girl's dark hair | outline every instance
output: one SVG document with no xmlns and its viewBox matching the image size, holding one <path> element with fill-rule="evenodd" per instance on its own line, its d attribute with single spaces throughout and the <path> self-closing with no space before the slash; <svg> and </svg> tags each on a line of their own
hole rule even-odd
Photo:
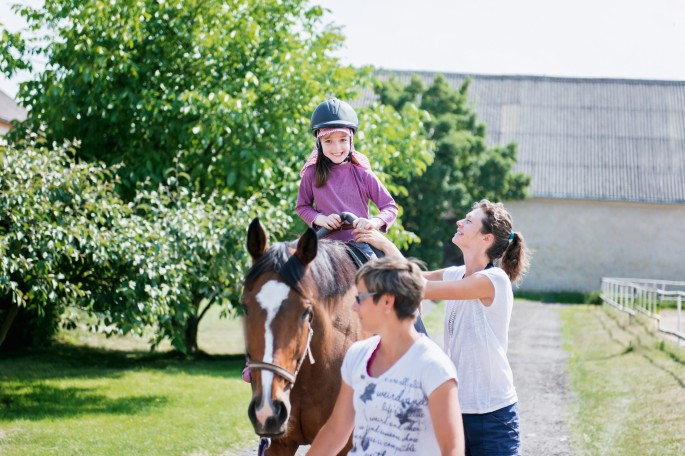
<svg viewBox="0 0 685 456">
<path fill-rule="evenodd" d="M 402 320 L 415 317 L 424 293 L 424 285 L 422 273 L 422 264 L 419 260 L 385 256 L 379 259 L 375 259 L 365 264 L 357 273 L 355 279 L 356 283 L 363 281 L 368 291 L 377 293 L 373 296 L 373 300 L 376 304 L 384 294 L 393 295 L 395 299 L 394 308 L 398 318 Z"/>
<path fill-rule="evenodd" d="M 484 214 L 481 232 L 485 234 L 493 234 L 495 240 L 486 253 L 491 261 L 499 261 L 499 265 L 505 272 L 513 283 L 518 283 L 529 268 L 529 259 L 530 255 L 521 232 L 513 232 L 513 221 L 511 216 L 501 203 L 494 203 L 484 199 L 474 204 L 473 209 L 481 209 Z"/>
<path fill-rule="evenodd" d="M 324 156 L 322 147 L 319 140 L 317 138 L 317 144 L 318 154 L 316 163 L 315 180 L 315 185 L 317 188 L 325 185 L 327 181 L 329 174 L 331 165 L 329 161 L 324 159 L 327 158 Z"/>
</svg>

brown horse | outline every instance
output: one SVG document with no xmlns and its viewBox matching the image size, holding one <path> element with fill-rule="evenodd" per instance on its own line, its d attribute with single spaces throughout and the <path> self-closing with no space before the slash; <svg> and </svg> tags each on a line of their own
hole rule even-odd
<svg viewBox="0 0 685 456">
<path fill-rule="evenodd" d="M 245 278 L 242 300 L 246 354 L 251 372 L 252 399 L 247 410 L 256 434 L 273 439 L 266 455 L 294 455 L 300 445 L 310 444 L 331 413 L 341 384 L 340 367 L 347 348 L 360 337 L 360 327 L 356 313 L 351 310 L 356 289 L 354 279 L 356 268 L 343 243 L 334 241 L 318 240 L 315 232 L 309 228 L 298 240 L 291 243 L 277 243 L 269 248 L 267 235 L 258 220 L 254 219 L 248 229 L 247 248 L 254 262 Z M 345 454 L 351 446 L 350 442 L 341 454 Z"/>
</svg>

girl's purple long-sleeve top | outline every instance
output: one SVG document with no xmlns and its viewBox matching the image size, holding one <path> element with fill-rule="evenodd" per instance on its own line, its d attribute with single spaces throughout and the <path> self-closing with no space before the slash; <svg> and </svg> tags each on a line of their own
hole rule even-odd
<svg viewBox="0 0 685 456">
<path fill-rule="evenodd" d="M 372 171 L 350 162 L 332 167 L 326 183 L 323 187 L 315 187 L 315 166 L 310 166 L 305 170 L 300 183 L 296 207 L 297 214 L 312 228 L 319 229 L 313 223 L 317 215 L 322 214 L 326 216 L 335 213 L 346 211 L 351 213 L 358 217 L 369 218 L 368 202 L 372 201 L 379 210 L 379 214 L 374 216 L 383 220 L 384 224 L 380 229 L 385 232 L 396 219 L 398 212 L 398 208 L 394 200 L 388 191 L 381 183 Z M 328 235 L 327 239 L 347 241 L 353 240 L 352 230 L 337 230 Z"/>
</svg>

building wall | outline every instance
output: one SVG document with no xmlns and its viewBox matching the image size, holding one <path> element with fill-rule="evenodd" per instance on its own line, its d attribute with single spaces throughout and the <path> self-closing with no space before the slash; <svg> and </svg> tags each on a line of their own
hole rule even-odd
<svg viewBox="0 0 685 456">
<path fill-rule="evenodd" d="M 515 230 L 522 232 L 529 247 L 534 250 L 529 273 L 520 286 L 520 290 L 539 291 L 577 291 L 586 292 L 600 289 L 601 277 L 627 277 L 685 281 L 685 205 L 605 201 L 532 198 L 527 200 L 504 203 L 514 218 Z"/>
<path fill-rule="evenodd" d="M 8 132 L 10 128 L 10 124 L 0 121 L 0 135 L 3 135 Z"/>
</svg>

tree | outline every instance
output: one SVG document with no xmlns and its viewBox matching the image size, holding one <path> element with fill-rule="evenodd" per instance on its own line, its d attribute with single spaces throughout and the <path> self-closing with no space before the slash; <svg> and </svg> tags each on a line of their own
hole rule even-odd
<svg viewBox="0 0 685 456">
<path fill-rule="evenodd" d="M 247 227 L 256 215 L 263 219 L 273 234 L 283 235 L 291 221 L 283 206 L 271 206 L 257 197 L 243 199 L 235 196 L 212 194 L 207 197 L 191 193 L 185 186 L 180 186 L 174 177 L 168 180 L 170 185 L 162 185 L 155 191 L 143 190 L 137 193 L 135 200 L 136 212 L 149 224 L 144 238 L 149 242 L 129 246 L 129 250 L 140 258 L 148 258 L 147 264 L 152 267 L 145 278 L 136 283 L 137 288 L 142 287 L 149 294 L 163 297 L 169 304 L 170 311 L 156 314 L 154 346 L 167 338 L 177 350 L 192 355 L 199 350 L 197 338 L 200 321 L 211 307 L 219 305 L 224 313 L 237 314 L 244 273 L 249 267 L 251 260 L 245 248 Z M 113 316 L 122 318 L 116 326 L 120 328 L 127 323 L 128 314 L 112 308 Z M 127 308 L 140 301 L 137 296 L 131 296 Z"/>
<path fill-rule="evenodd" d="M 130 209 L 113 190 L 115 180 L 110 178 L 112 171 L 100 165 L 90 164 L 75 164 L 71 159 L 75 146 L 69 143 L 49 149 L 37 134 L 29 134 L 27 141 L 12 146 L 0 145 L 0 346 L 13 328 L 13 336 L 9 338 L 14 346 L 24 346 L 48 340 L 55 331 L 68 306 L 77 303 L 87 303 L 96 295 L 108 294 L 113 295 L 121 281 L 126 279 L 125 259 L 112 249 L 118 243 L 116 224 L 119 219 L 130 216 Z M 18 319 L 22 324 L 12 326 Z"/>
<path fill-rule="evenodd" d="M 441 267 L 451 260 L 442 253 L 455 231 L 454 220 L 467 212 L 475 201 L 485 198 L 495 201 L 521 199 L 525 197 L 530 177 L 512 170 L 517 158 L 516 144 L 512 143 L 505 146 L 488 147 L 485 140 L 486 125 L 478 122 L 476 114 L 468 107 L 467 94 L 470 80 L 466 80 L 459 89 L 452 88 L 443 76 L 438 75 L 430 86 L 426 88 L 421 79 L 415 76 L 407 86 L 403 86 L 395 79 L 376 82 L 375 90 L 379 94 L 381 102 L 399 109 L 412 103 L 416 103 L 430 114 L 430 121 L 424 122 L 426 134 L 435 144 L 435 158 L 424 174 L 397 180 L 408 192 L 399 196 L 398 201 L 404 208 L 404 227 L 420 236 L 422 242 L 408 246 L 407 253 L 425 260 L 433 268 Z"/>
<path fill-rule="evenodd" d="M 168 338 L 179 351 L 192 354 L 197 351 L 197 325 L 210 306 L 222 304 L 227 312 L 238 300 L 242 275 L 250 261 L 244 247 L 246 227 L 253 217 L 260 213 L 273 232 L 283 234 L 289 221 L 280 207 L 266 207 L 257 196 L 246 200 L 226 195 L 195 196 L 185 187 L 175 185 L 177 176 L 170 178 L 167 186 L 137 192 L 133 203 L 125 203 L 114 189 L 116 182 L 114 171 L 100 164 L 76 163 L 73 159 L 77 145 L 68 143 L 48 149 L 39 135 L 30 134 L 27 141 L 11 145 L 0 145 L 0 298 L 0 346 L 12 348 L 46 344 L 61 325 L 72 329 L 80 317 L 76 310 L 91 317 L 91 327 L 112 334 L 144 334 L 147 328 L 155 328 L 152 346 Z"/>
<path fill-rule="evenodd" d="M 48 62 L 39 77 L 21 86 L 17 98 L 31 110 L 30 125 L 46 124 L 48 141 L 80 138 L 79 158 L 102 160 L 107 164 L 125 163 L 120 172 L 127 199 L 132 196 L 137 183 L 149 178 L 154 185 L 165 181 L 165 172 L 179 154 L 195 188 L 202 192 L 217 188 L 226 189 L 243 198 L 267 190 L 276 195 L 292 189 L 298 164 L 307 148 L 308 119 L 313 107 L 329 93 L 349 99 L 360 78 L 357 70 L 341 66 L 330 53 L 343 42 L 336 28 L 322 28 L 320 22 L 323 10 L 302 0 L 275 1 L 237 0 L 141 0 L 134 2 L 112 2 L 108 0 L 47 0 L 41 9 L 26 7 L 19 9 L 40 39 L 28 41 L 27 53 L 39 55 Z"/>
<path fill-rule="evenodd" d="M 42 8 L 23 7 L 19 9 L 30 25 L 29 35 L 8 37 L 7 68 L 19 68 L 19 56 L 40 56 L 47 64 L 34 80 L 21 84 L 18 97 L 30 114 L 23 127 L 12 130 L 16 142 L 41 125 L 48 143 L 78 140 L 73 166 L 95 162 L 119 176 L 100 184 L 116 186 L 122 198 L 116 202 L 123 212 L 113 215 L 110 228 L 118 238 L 101 247 L 103 256 L 123 262 L 104 283 L 114 288 L 91 293 L 87 304 L 81 303 L 107 331 L 129 333 L 151 325 L 157 329 L 153 344 L 168 337 L 180 351 L 196 350 L 196 326 L 209 305 L 222 305 L 227 313 L 238 307 L 237 291 L 247 264 L 244 249 L 244 231 L 248 214 L 271 224 L 271 231 L 288 237 L 302 230 L 293 220 L 298 173 L 313 144 L 308 121 L 314 106 L 331 94 L 349 100 L 369 81 L 370 70 L 341 66 L 331 54 L 343 41 L 336 27 L 321 27 L 322 9 L 302 0 L 181 0 L 118 2 L 103 0 L 46 0 Z M 370 155 L 374 170 L 393 193 L 402 194 L 406 190 L 394 180 L 424 169 L 432 156 L 432 147 L 422 134 L 426 114 L 409 105 L 397 111 L 389 106 L 375 105 L 358 113 L 363 121 L 357 145 Z M 398 223 L 391 235 L 405 247 L 416 238 Z M 100 274 L 108 274 L 98 262 L 83 264 L 95 287 Z M 212 266 L 223 262 L 235 269 L 230 271 Z M 66 304 L 61 302 L 53 310 L 60 316 Z"/>
</svg>

